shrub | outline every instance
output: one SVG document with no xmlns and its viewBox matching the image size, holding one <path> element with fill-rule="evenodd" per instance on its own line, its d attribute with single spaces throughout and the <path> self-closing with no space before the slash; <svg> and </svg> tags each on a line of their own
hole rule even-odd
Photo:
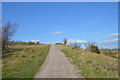
<svg viewBox="0 0 120 80">
<path fill-rule="evenodd" d="M 93 45 L 90 45 L 92 46 L 88 46 L 90 47 L 90 51 L 93 52 L 100 54 L 100 51 L 98 47 Z"/>
<path fill-rule="evenodd" d="M 98 47 L 95 43 L 91 42 L 93 43 L 89 42 L 87 45 L 87 49 L 92 52 L 94 52 L 98 54 L 100 54 L 100 51 Z"/>
<path fill-rule="evenodd" d="M 74 49 L 78 50 L 81 46 L 81 44 L 79 43 L 71 43 L 71 45 L 73 48 Z"/>
<path fill-rule="evenodd" d="M 40 44 L 38 41 L 37 44 Z"/>
</svg>

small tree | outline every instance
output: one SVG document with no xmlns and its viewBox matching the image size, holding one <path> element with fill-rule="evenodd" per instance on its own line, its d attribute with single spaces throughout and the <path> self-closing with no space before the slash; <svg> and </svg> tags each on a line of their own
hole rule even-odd
<svg viewBox="0 0 120 80">
<path fill-rule="evenodd" d="M 71 45 L 73 48 L 74 49 L 78 49 L 82 46 L 81 45 L 80 43 L 71 43 Z"/>
<path fill-rule="evenodd" d="M 36 43 L 39 44 L 39 42 Z"/>
<path fill-rule="evenodd" d="M 18 24 L 14 23 L 15 24 L 11 24 L 9 21 L 3 28 L 2 26 L 2 46 L 3 52 L 7 47 L 8 49 L 8 46 L 10 42 L 11 41 L 13 36 L 14 36 L 18 26 Z"/>
<path fill-rule="evenodd" d="M 95 42 L 88 42 L 86 45 L 87 49 L 91 51 L 92 52 L 94 52 L 100 54 L 100 51 L 98 47 Z"/>
<path fill-rule="evenodd" d="M 65 38 L 63 41 L 65 46 L 67 43 L 67 39 Z"/>
</svg>

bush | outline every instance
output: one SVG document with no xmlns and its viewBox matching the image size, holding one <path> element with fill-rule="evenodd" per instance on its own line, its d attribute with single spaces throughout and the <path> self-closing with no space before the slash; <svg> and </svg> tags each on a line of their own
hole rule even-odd
<svg viewBox="0 0 120 80">
<path fill-rule="evenodd" d="M 40 44 L 38 41 L 37 44 Z"/>
<path fill-rule="evenodd" d="M 90 51 L 93 52 L 100 54 L 100 51 L 98 47 L 93 45 L 90 45 L 92 46 L 88 46 L 90 47 Z"/>
<path fill-rule="evenodd" d="M 77 50 L 80 49 L 81 45 L 80 43 L 79 43 L 71 43 L 71 46 L 74 47 L 72 48 Z"/>
<path fill-rule="evenodd" d="M 90 43 L 90 41 L 87 45 L 87 49 L 91 51 L 92 52 L 96 52 L 94 53 L 100 54 L 100 51 L 98 47 L 95 43 Z"/>
</svg>

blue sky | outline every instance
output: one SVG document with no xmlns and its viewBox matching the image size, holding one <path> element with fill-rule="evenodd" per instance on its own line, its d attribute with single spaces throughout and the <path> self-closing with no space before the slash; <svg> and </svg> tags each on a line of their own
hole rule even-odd
<svg viewBox="0 0 120 80">
<path fill-rule="evenodd" d="M 3 24 L 3 25 L 9 21 L 18 23 L 19 23 L 19 27 L 17 31 L 17 33 L 14 37 L 14 40 L 19 41 L 25 41 L 36 40 L 40 40 L 41 43 L 53 43 L 60 42 L 65 38 L 67 38 L 70 42 L 74 42 L 77 41 L 82 43 L 83 42 L 90 41 L 94 41 L 100 44 L 101 47 L 113 48 L 117 47 L 117 43 L 118 27 L 118 3 L 116 2 L 70 2 L 48 2 L 50 3 L 44 2 L 36 2 L 38 3 L 32 2 L 23 2 L 9 3 L 5 2 L 1 5 L 3 6 L 3 10 L 2 15 L 3 13 L 3 20 L 2 18 Z M 111 45 L 111 40 L 114 43 L 112 44 Z M 106 44 L 108 45 L 103 45 Z"/>
</svg>

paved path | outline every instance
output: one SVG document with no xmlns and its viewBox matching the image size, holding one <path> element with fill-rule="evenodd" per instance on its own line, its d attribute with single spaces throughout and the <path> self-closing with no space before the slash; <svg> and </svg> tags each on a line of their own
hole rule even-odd
<svg viewBox="0 0 120 80">
<path fill-rule="evenodd" d="M 50 48 L 48 56 L 47 56 L 45 61 L 43 65 L 39 70 L 37 74 L 36 73 L 35 78 L 80 78 L 80 76 L 78 76 L 78 74 L 76 70 L 75 70 L 73 66 L 65 56 L 63 52 L 62 54 L 61 50 L 60 52 L 59 49 L 54 45 L 53 44 Z"/>
</svg>

